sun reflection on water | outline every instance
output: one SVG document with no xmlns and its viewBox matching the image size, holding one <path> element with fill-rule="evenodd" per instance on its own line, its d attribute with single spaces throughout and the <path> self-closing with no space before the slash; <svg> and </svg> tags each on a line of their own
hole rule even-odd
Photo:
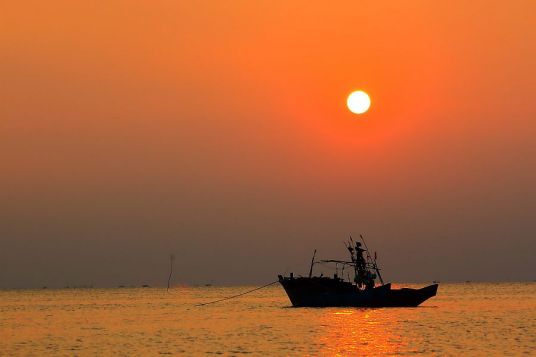
<svg viewBox="0 0 536 357">
<path fill-rule="evenodd" d="M 326 312 L 321 318 L 319 323 L 325 327 L 324 332 L 319 338 L 320 345 L 324 346 L 321 354 L 338 356 L 355 355 L 377 355 L 396 354 L 402 350 L 405 344 L 401 336 L 396 333 L 397 317 L 393 312 L 386 314 L 384 309 L 339 309 L 341 310 Z"/>
</svg>

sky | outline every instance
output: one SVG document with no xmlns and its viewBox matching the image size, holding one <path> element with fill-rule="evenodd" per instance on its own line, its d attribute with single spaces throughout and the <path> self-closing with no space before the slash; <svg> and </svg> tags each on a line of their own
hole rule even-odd
<svg viewBox="0 0 536 357">
<path fill-rule="evenodd" d="M 318 249 L 317 258 L 346 259 L 343 240 L 363 233 L 371 250 L 376 250 L 385 281 L 519 281 L 536 279 L 536 142 L 536 27 L 536 3 L 532 1 L 335 1 L 170 1 L 21 1 L 0 3 L 0 289 L 74 286 L 167 285 L 170 253 L 175 255 L 173 284 L 258 284 L 272 281 L 281 273 L 306 274 L 313 249 Z M 358 88 L 369 93 L 373 104 L 367 114 L 355 115 L 346 108 L 346 96 Z"/>
</svg>

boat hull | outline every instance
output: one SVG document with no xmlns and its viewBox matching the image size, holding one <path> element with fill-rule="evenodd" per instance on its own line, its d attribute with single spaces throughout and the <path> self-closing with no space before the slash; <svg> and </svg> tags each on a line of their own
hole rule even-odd
<svg viewBox="0 0 536 357">
<path fill-rule="evenodd" d="M 294 307 L 414 307 L 418 305 L 437 294 L 438 284 L 434 284 L 420 289 L 412 289 L 408 288 L 396 289 L 392 289 L 390 283 L 365 290 L 360 290 L 353 284 L 336 279 L 320 277 L 303 278 L 305 277 L 294 278 L 280 277 L 279 281 L 285 290 L 291 302 Z"/>
</svg>

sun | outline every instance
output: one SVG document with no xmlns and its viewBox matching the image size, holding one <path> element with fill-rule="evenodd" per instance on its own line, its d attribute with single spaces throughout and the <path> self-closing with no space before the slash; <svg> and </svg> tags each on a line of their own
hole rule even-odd
<svg viewBox="0 0 536 357">
<path fill-rule="evenodd" d="M 369 107 L 370 109 L 371 101 L 369 95 L 363 91 L 360 90 L 352 92 L 347 99 L 347 104 L 348 108 L 352 113 L 357 114 L 362 114 L 368 111 Z"/>
</svg>

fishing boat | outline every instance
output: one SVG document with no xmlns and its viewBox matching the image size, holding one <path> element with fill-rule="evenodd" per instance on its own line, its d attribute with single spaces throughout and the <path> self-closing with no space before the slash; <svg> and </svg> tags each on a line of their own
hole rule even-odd
<svg viewBox="0 0 536 357">
<path fill-rule="evenodd" d="M 378 266 L 376 253 L 372 256 L 366 245 L 364 238 L 360 235 L 361 241 L 354 242 L 351 237 L 345 244 L 350 256 L 350 261 L 336 260 L 315 260 L 316 249 L 313 254 L 308 277 L 296 276 L 292 272 L 288 277 L 279 275 L 279 282 L 285 290 L 291 302 L 294 307 L 415 307 L 437 294 L 438 284 L 433 284 L 419 289 L 407 288 L 393 289 L 390 283 L 384 283 Z M 313 267 L 317 264 L 335 264 L 335 272 L 332 277 L 322 276 L 313 276 Z M 343 279 L 345 269 L 347 273 L 347 279 Z M 339 266 L 342 270 L 339 277 Z"/>
</svg>

